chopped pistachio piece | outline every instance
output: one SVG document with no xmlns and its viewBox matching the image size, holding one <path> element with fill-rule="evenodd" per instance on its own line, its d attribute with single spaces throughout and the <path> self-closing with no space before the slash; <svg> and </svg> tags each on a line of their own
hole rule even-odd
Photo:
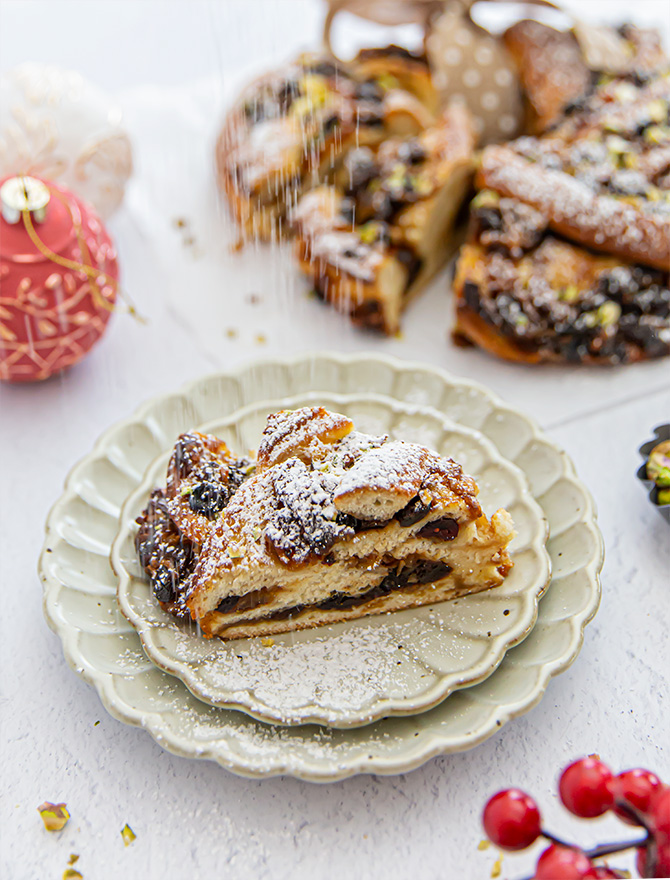
<svg viewBox="0 0 670 880">
<path fill-rule="evenodd" d="M 500 202 L 500 196 L 495 191 L 484 189 L 477 194 L 472 201 L 471 205 L 474 209 L 481 207 L 490 207 L 497 206 Z"/>
<path fill-rule="evenodd" d="M 670 504 L 670 488 L 666 489 L 660 489 L 657 494 L 657 500 L 658 504 L 666 505 L 664 504 Z"/>
<path fill-rule="evenodd" d="M 325 103 L 328 95 L 328 88 L 323 77 L 313 74 L 306 74 L 301 81 L 301 91 L 311 102 L 313 106 L 320 106 Z"/>
<path fill-rule="evenodd" d="M 65 803 L 54 804 L 49 802 L 45 802 L 37 808 L 42 818 L 46 830 L 51 831 L 60 831 L 66 824 L 70 817 L 69 812 Z"/>
<path fill-rule="evenodd" d="M 662 125 L 653 125 L 644 130 L 644 139 L 649 143 L 656 145 L 660 145 L 670 141 L 670 126 Z"/>
<path fill-rule="evenodd" d="M 377 77 L 377 82 L 381 88 L 386 91 L 400 87 L 399 86 L 399 82 L 396 77 L 390 74 L 386 73 Z"/>
<path fill-rule="evenodd" d="M 639 165 L 639 158 L 637 154 L 632 152 L 628 152 L 622 155 L 622 160 L 625 168 L 630 169 L 636 169 Z"/>
<path fill-rule="evenodd" d="M 359 233 L 359 237 L 364 244 L 371 244 L 376 241 L 379 229 L 379 224 L 373 220 L 361 226 Z"/>
<path fill-rule="evenodd" d="M 670 471 L 670 440 L 662 442 L 653 448 L 649 456 L 646 467 L 647 477 L 655 482 L 660 486 L 670 486 L 670 482 L 665 482 L 667 472 Z M 659 483 L 659 478 L 664 481 Z"/>
<path fill-rule="evenodd" d="M 656 123 L 660 124 L 666 122 L 668 115 L 668 106 L 667 102 L 661 99 L 657 99 L 650 102 L 646 105 L 646 110 L 651 120 Z"/>
<path fill-rule="evenodd" d="M 501 876 L 502 871 L 502 866 L 503 856 L 501 852 L 493 865 L 491 871 L 491 876 L 492 880 Z"/>
<path fill-rule="evenodd" d="M 433 189 L 433 184 L 430 177 L 427 173 L 425 173 L 410 176 L 409 182 L 414 192 L 420 196 L 425 196 L 431 193 Z"/>
<path fill-rule="evenodd" d="M 621 122 L 615 119 L 606 119 L 603 123 L 603 128 L 605 132 L 610 133 L 621 134 L 623 131 L 623 126 Z"/>
<path fill-rule="evenodd" d="M 621 137 L 616 135 L 609 135 L 606 140 L 606 145 L 608 150 L 614 153 L 622 154 L 628 152 L 630 148 L 629 143 Z"/>
<path fill-rule="evenodd" d="M 391 189 L 397 189 L 404 186 L 407 172 L 407 169 L 405 165 L 401 163 L 396 163 L 393 168 L 387 179 L 387 186 Z"/>
<path fill-rule="evenodd" d="M 559 294 L 559 299 L 570 304 L 575 303 L 579 298 L 579 290 L 577 286 L 573 284 L 568 284 Z"/>
<path fill-rule="evenodd" d="M 136 835 L 127 823 L 126 823 L 120 833 L 124 842 L 124 846 L 128 846 L 136 839 Z"/>
<path fill-rule="evenodd" d="M 602 327 L 607 327 L 617 323 L 621 315 L 621 308 L 618 303 L 611 300 L 608 300 L 597 309 L 597 316 L 598 322 Z"/>
<path fill-rule="evenodd" d="M 302 96 L 294 101 L 291 106 L 291 114 L 296 117 L 303 118 L 311 114 L 315 107 L 315 106 L 311 99 L 306 96 Z"/>
<path fill-rule="evenodd" d="M 65 869 L 63 876 L 63 880 L 83 880 L 83 875 L 77 870 L 71 867 Z"/>
</svg>

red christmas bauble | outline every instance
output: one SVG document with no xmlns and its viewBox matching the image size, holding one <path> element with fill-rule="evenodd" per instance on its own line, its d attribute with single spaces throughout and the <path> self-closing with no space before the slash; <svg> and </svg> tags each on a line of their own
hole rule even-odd
<svg viewBox="0 0 670 880">
<path fill-rule="evenodd" d="M 12 213 L 13 207 L 3 196 L 0 220 L 0 380 L 16 382 L 42 380 L 78 362 L 102 336 L 114 307 L 118 269 L 115 248 L 101 221 L 91 208 L 66 189 L 45 180 L 32 185 L 38 192 L 42 183 L 48 190 L 48 203 L 41 213 L 30 214 L 30 223 L 40 243 L 31 240 L 24 215 Z M 9 179 L 0 181 L 0 189 Z"/>
</svg>

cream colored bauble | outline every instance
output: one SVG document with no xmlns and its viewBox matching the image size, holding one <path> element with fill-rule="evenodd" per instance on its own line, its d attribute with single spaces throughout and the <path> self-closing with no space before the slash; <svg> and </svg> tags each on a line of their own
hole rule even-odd
<svg viewBox="0 0 670 880">
<path fill-rule="evenodd" d="M 132 154 L 129 138 L 121 126 L 121 114 L 107 95 L 76 72 L 38 63 L 25 63 L 0 78 L 0 178 L 12 174 L 28 174 L 60 182 L 94 207 L 103 218 L 109 217 L 122 200 L 126 183 L 132 172 Z"/>
</svg>

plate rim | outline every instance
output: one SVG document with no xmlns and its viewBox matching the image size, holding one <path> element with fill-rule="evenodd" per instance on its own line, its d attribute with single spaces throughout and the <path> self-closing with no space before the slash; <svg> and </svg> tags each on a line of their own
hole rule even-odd
<svg viewBox="0 0 670 880">
<path fill-rule="evenodd" d="M 468 750 L 485 741 L 505 724 L 531 710 L 542 698 L 552 678 L 569 668 L 578 655 L 583 644 L 585 628 L 597 612 L 601 597 L 600 575 L 604 559 L 604 544 L 597 520 L 596 506 L 590 491 L 577 475 L 571 459 L 559 445 L 545 436 L 534 419 L 505 402 L 499 395 L 472 379 L 455 375 L 441 368 L 417 360 L 366 352 L 309 351 L 298 355 L 251 358 L 235 367 L 210 372 L 185 383 L 178 389 L 153 396 L 141 402 L 129 416 L 115 421 L 99 435 L 90 451 L 73 465 L 66 476 L 61 493 L 49 510 L 45 524 L 45 536 L 38 562 L 38 573 L 43 586 L 43 612 L 47 623 L 61 640 L 66 661 L 72 670 L 95 688 L 106 710 L 118 720 L 144 729 L 166 750 L 183 757 L 210 759 L 237 775 L 255 779 L 286 775 L 312 782 L 328 783 L 364 773 L 391 775 L 412 771 L 436 756 Z M 584 500 L 588 529 L 595 544 L 594 552 L 586 565 L 592 590 L 590 602 L 570 619 L 571 637 L 569 647 L 550 660 L 542 663 L 532 695 L 496 707 L 496 719 L 478 731 L 459 738 L 441 736 L 431 730 L 428 744 L 419 749 L 411 747 L 401 760 L 382 756 L 368 760 L 353 760 L 324 769 L 313 758 L 297 767 L 282 759 L 271 766 L 242 762 L 229 750 L 226 754 L 209 746 L 195 746 L 193 741 L 172 730 L 167 735 L 158 712 L 145 712 L 120 699 L 112 687 L 112 675 L 101 673 L 90 665 L 69 636 L 70 626 L 59 618 L 51 604 L 53 588 L 59 586 L 48 572 L 48 555 L 55 531 L 54 521 L 68 494 L 73 494 L 72 486 L 78 473 L 99 455 L 109 435 L 133 424 L 160 401 L 187 393 L 190 389 L 221 378 L 238 379 L 251 369 L 276 366 L 287 367 L 319 360 L 333 363 L 341 367 L 356 363 L 363 365 L 380 364 L 393 373 L 412 372 L 435 376 L 444 385 L 457 385 L 469 388 L 484 396 L 497 408 L 522 416 L 530 427 L 534 438 L 550 445 L 561 461 L 562 476 L 577 486 Z"/>
<path fill-rule="evenodd" d="M 372 723 L 386 717 L 400 717 L 430 710 L 454 692 L 482 682 L 498 668 L 508 650 L 521 643 L 537 622 L 540 600 L 550 583 L 552 574 L 551 558 L 546 548 L 549 535 L 549 525 L 543 510 L 532 494 L 527 476 L 520 467 L 502 455 L 493 442 L 482 432 L 456 422 L 434 408 L 424 405 L 407 403 L 375 393 L 307 392 L 280 398 L 254 401 L 238 408 L 223 418 L 195 426 L 195 430 L 204 430 L 215 421 L 228 426 L 255 409 L 273 409 L 277 404 L 290 406 L 300 399 L 329 397 L 335 405 L 362 402 L 378 403 L 399 414 L 425 414 L 432 417 L 446 429 L 451 421 L 464 436 L 471 435 L 489 449 L 490 461 L 501 462 L 513 472 L 521 491 L 519 498 L 535 513 L 538 532 L 530 544 L 543 566 L 532 588 L 524 590 L 533 599 L 530 607 L 515 627 L 492 638 L 485 665 L 483 658 L 474 666 L 475 674 L 464 671 L 450 685 L 443 680 L 450 675 L 436 673 L 439 680 L 419 698 L 377 697 L 365 714 L 332 709 L 327 718 L 324 709 L 319 713 L 314 705 L 302 705 L 283 717 L 265 702 L 247 691 L 246 699 L 216 698 L 206 692 L 206 685 L 201 683 L 198 671 L 150 640 L 156 627 L 132 606 L 128 593 L 133 577 L 122 559 L 122 549 L 129 536 L 133 509 L 137 509 L 138 497 L 145 495 L 153 484 L 153 472 L 171 450 L 164 450 L 148 463 L 140 482 L 125 499 L 119 517 L 119 527 L 111 545 L 110 562 L 117 578 L 117 599 L 122 612 L 138 634 L 145 652 L 155 665 L 177 678 L 200 700 L 216 707 L 241 711 L 264 723 L 285 726 L 313 724 L 340 729 L 352 729 Z M 173 622 L 166 619 L 165 623 L 168 627 Z"/>
</svg>

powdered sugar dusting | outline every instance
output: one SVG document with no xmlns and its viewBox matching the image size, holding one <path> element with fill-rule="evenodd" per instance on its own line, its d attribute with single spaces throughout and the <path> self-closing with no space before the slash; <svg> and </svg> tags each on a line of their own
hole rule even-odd
<svg viewBox="0 0 670 880">
<path fill-rule="evenodd" d="M 383 623 L 349 626 L 341 632 L 330 632 L 316 638 L 288 640 L 286 636 L 276 643 L 271 639 L 255 639 L 243 644 L 222 643 L 211 650 L 204 661 L 197 645 L 188 633 L 180 632 L 175 642 L 175 653 L 183 662 L 199 662 L 199 676 L 213 692 L 227 691 L 227 704 L 238 701 L 247 704 L 251 695 L 258 705 L 272 706 L 272 716 L 282 723 L 297 723 L 317 707 L 325 723 L 337 720 L 342 712 L 357 712 L 364 720 L 366 708 L 389 695 L 427 690 L 435 684 L 437 672 L 422 660 L 428 645 L 433 645 L 440 626 L 433 620 L 414 619 L 403 622 Z M 458 671 L 470 661 L 474 646 L 453 638 L 440 665 Z M 332 707 L 332 717 L 324 713 L 324 707 Z"/>
<path fill-rule="evenodd" d="M 438 459 L 423 447 L 397 440 L 389 442 L 378 448 L 371 450 L 361 457 L 342 478 L 335 492 L 336 499 L 357 491 L 365 489 L 397 492 L 400 507 L 404 506 L 405 498 L 416 494 L 426 474 L 426 464 L 432 458 Z"/>
<path fill-rule="evenodd" d="M 419 445 L 355 432 L 350 440 L 352 422 L 344 416 L 315 407 L 277 413 L 269 418 L 269 428 L 259 461 L 281 459 L 276 465 L 260 467 L 233 495 L 201 548 L 192 578 L 193 588 L 188 597 L 188 608 L 209 635 L 237 622 L 246 609 L 254 619 L 295 607 L 302 599 L 289 591 L 282 592 L 286 567 L 304 566 L 325 558 L 337 541 L 355 536 L 355 524 L 350 517 L 374 521 L 390 520 L 430 481 L 436 491 L 457 496 L 473 517 L 479 515 L 474 481 L 464 475 L 460 466 Z M 312 572 L 308 605 L 330 598 L 326 579 Z M 213 612 L 231 615 L 225 619 L 217 617 L 213 626 L 207 615 Z M 251 604 L 244 609 L 237 604 L 249 593 Z M 354 585 L 337 588 L 356 593 Z M 231 597 L 232 605 L 221 607 L 223 601 Z"/>
<path fill-rule="evenodd" d="M 587 184 L 565 173 L 530 162 L 508 147 L 497 146 L 486 149 L 482 160 L 481 183 L 506 195 L 521 199 L 544 213 L 552 226 L 576 239 L 599 249 L 625 253 L 632 258 L 663 265 L 670 262 L 670 221 L 662 216 L 643 214 L 632 206 L 609 196 L 595 194 Z"/>
<path fill-rule="evenodd" d="M 318 471 L 310 471 L 304 463 L 297 459 L 291 459 L 273 468 L 272 481 L 277 507 L 273 519 L 266 528 L 265 535 L 283 562 L 304 563 L 314 554 L 320 556 L 327 552 L 339 537 L 354 535 L 354 528 L 337 522 L 337 510 L 333 502 L 333 491 L 338 482 L 335 476 Z"/>
</svg>

